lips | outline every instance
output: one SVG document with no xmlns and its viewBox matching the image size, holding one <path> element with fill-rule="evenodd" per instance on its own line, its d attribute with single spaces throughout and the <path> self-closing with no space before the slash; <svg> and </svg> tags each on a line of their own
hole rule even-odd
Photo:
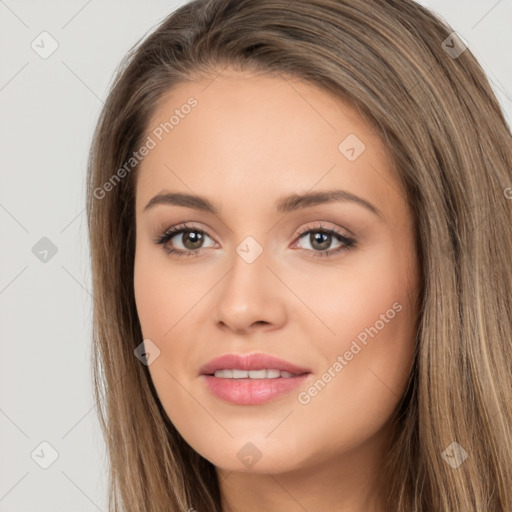
<svg viewBox="0 0 512 512">
<path fill-rule="evenodd" d="M 300 375 L 311 372 L 310 369 L 298 366 L 287 361 L 267 354 L 259 353 L 253 354 L 229 354 L 221 356 L 212 360 L 200 368 L 200 375 L 214 375 L 215 371 L 220 370 L 241 370 L 246 371 L 267 370 L 272 369 L 290 373 L 294 375 Z"/>
<path fill-rule="evenodd" d="M 230 354 L 215 358 L 200 369 L 200 376 L 211 393 L 224 401 L 237 405 L 258 405 L 290 393 L 310 378 L 312 374 L 310 369 L 296 365 L 287 361 L 266 354 L 259 353 L 247 355 Z"/>
</svg>

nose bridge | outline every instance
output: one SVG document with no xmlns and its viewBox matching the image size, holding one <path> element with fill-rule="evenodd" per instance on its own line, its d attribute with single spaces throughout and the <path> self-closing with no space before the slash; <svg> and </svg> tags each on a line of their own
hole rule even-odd
<svg viewBox="0 0 512 512">
<path fill-rule="evenodd" d="M 281 301 L 276 287 L 277 283 L 271 281 L 276 279 L 267 267 L 270 263 L 269 251 L 250 234 L 244 238 L 235 248 L 235 253 L 232 259 L 232 265 L 221 286 L 221 291 L 216 301 L 217 317 L 224 323 L 238 330 L 250 327 L 254 322 L 277 323 L 282 321 L 284 314 L 284 306 Z"/>
<path fill-rule="evenodd" d="M 226 277 L 227 281 L 224 288 L 225 299 L 239 301 L 249 304 L 254 302 L 261 296 L 265 296 L 268 292 L 266 288 L 268 281 L 269 270 L 266 268 L 269 262 L 267 251 L 252 235 L 248 235 L 235 248 L 235 253 L 232 258 L 232 265 L 229 273 Z"/>
</svg>

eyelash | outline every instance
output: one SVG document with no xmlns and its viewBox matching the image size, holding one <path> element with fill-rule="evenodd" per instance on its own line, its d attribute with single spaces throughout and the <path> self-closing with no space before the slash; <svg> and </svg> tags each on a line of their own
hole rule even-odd
<svg viewBox="0 0 512 512">
<path fill-rule="evenodd" d="M 315 257 L 321 257 L 330 256 L 356 248 L 357 244 L 355 240 L 332 228 L 325 228 L 321 225 L 314 228 L 309 227 L 302 230 L 297 234 L 297 238 L 299 239 L 306 234 L 311 233 L 322 233 L 332 235 L 338 239 L 342 244 L 338 248 L 322 251 L 313 251 L 306 249 L 302 249 L 308 252 L 313 252 Z M 179 234 L 190 232 L 200 233 L 212 238 L 206 231 L 190 226 L 185 223 L 170 228 L 158 235 L 155 241 L 156 244 L 164 245 L 170 240 Z M 164 246 L 164 250 L 169 254 L 173 254 L 179 257 L 184 256 L 199 256 L 200 252 L 203 248 L 185 251 L 169 248 Z"/>
</svg>

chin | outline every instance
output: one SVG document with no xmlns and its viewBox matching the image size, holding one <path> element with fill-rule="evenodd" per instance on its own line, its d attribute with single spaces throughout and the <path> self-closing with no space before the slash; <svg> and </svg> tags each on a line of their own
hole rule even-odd
<svg viewBox="0 0 512 512">
<path fill-rule="evenodd" d="M 253 435 L 247 434 L 243 436 L 225 439 L 222 443 L 210 438 L 208 444 L 192 446 L 199 454 L 208 460 L 218 469 L 231 472 L 239 472 L 260 474 L 273 473 L 271 474 L 283 473 L 295 470 L 306 464 L 308 457 L 298 445 L 297 440 L 288 438 L 286 443 L 283 439 L 275 439 L 265 438 L 260 432 Z"/>
</svg>

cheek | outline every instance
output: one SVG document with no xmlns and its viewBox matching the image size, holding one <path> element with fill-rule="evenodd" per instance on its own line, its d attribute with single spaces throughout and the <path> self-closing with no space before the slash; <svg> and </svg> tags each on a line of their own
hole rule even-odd
<svg viewBox="0 0 512 512">
<path fill-rule="evenodd" d="M 158 274 L 157 269 L 152 265 L 147 263 L 144 257 L 141 255 L 136 257 L 135 261 L 134 282 L 134 291 L 137 311 L 142 331 L 144 338 L 156 339 L 161 337 L 164 332 L 170 328 L 169 324 L 171 319 L 169 313 L 174 310 L 176 300 L 171 290 L 170 286 L 162 286 L 162 280 L 157 278 Z"/>
<path fill-rule="evenodd" d="M 323 422 L 337 422 L 341 430 L 348 428 L 362 438 L 371 434 L 381 427 L 391 414 L 404 393 L 413 361 L 415 344 L 417 304 L 411 300 L 415 295 L 418 284 L 415 259 L 405 250 L 400 254 L 386 247 L 380 254 L 373 252 L 371 261 L 360 260 L 358 268 L 342 276 L 323 299 L 326 307 L 322 311 L 330 313 L 324 317 L 336 335 L 324 338 L 326 342 L 321 348 L 325 364 L 324 372 L 302 396 L 302 402 L 318 426 Z M 350 418 L 350 428 L 346 425 Z M 333 305 L 329 305 L 329 296 Z"/>
<path fill-rule="evenodd" d="M 301 308 L 291 309 L 297 316 L 293 321 L 301 322 L 307 330 L 307 336 L 311 349 L 319 351 L 333 363 L 337 355 L 349 350 L 353 341 L 357 340 L 363 349 L 375 346 L 374 351 L 362 350 L 358 358 L 364 353 L 378 353 L 388 350 L 392 352 L 404 344 L 409 347 L 411 335 L 414 336 L 414 320 L 416 304 L 411 301 L 418 289 L 417 261 L 413 249 L 404 244 L 398 249 L 386 240 L 381 246 L 348 255 L 335 270 L 319 266 L 300 273 L 299 280 L 294 269 L 285 270 L 285 281 L 293 284 L 293 290 L 298 297 L 305 298 L 305 302 L 313 314 L 304 316 Z M 379 344 L 370 342 L 380 340 Z"/>
<path fill-rule="evenodd" d="M 184 382 L 191 372 L 197 370 L 189 364 L 191 347 L 189 342 L 194 328 L 187 314 L 200 299 L 194 297 L 202 291 L 191 287 L 190 281 L 174 268 L 156 251 L 141 247 L 136 250 L 134 270 L 134 290 L 137 312 L 144 340 L 150 339 L 160 350 L 159 356 L 147 367 L 160 400 L 168 414 L 173 412 L 178 415 L 181 421 L 188 422 L 187 404 L 191 405 L 190 397 L 179 383 Z M 170 418 L 174 422 L 175 418 L 171 413 Z"/>
<path fill-rule="evenodd" d="M 407 305 L 396 302 L 388 308 L 388 302 L 371 304 L 368 301 L 359 305 L 365 308 L 364 313 L 347 320 L 347 331 L 355 334 L 338 337 L 338 342 L 329 344 L 328 348 L 329 354 L 325 354 L 328 361 L 324 370 L 299 397 L 313 430 L 321 430 L 332 445 L 348 449 L 361 443 L 379 431 L 390 417 L 405 391 L 414 355 L 414 331 L 410 321 L 413 313 Z M 323 429 L 322 425 L 336 425 L 336 429 Z M 382 312 L 384 320 L 379 318 Z"/>
<path fill-rule="evenodd" d="M 199 299 L 204 292 L 185 277 L 184 273 L 169 263 L 163 250 L 145 247 L 141 245 L 136 251 L 134 270 L 134 292 L 138 316 L 144 337 L 157 340 L 163 340 L 166 335 L 171 336 L 176 324 Z"/>
</svg>

